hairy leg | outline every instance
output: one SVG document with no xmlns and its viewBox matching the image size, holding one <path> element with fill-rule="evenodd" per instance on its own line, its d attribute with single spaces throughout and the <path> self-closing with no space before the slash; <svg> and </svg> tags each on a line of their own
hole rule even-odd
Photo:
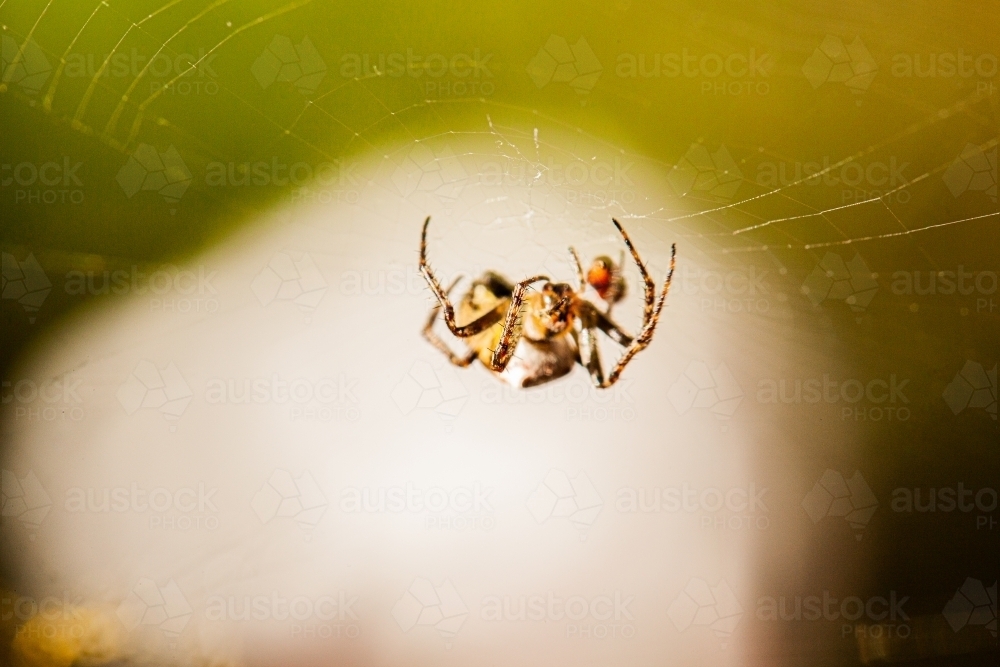
<svg viewBox="0 0 1000 667">
<path fill-rule="evenodd" d="M 476 351 L 472 350 L 468 351 L 464 356 L 457 355 L 433 330 L 433 326 L 436 321 L 441 308 L 440 303 L 434 305 L 422 330 L 422 336 L 436 348 L 446 355 L 450 362 L 455 365 L 461 367 L 465 367 L 469 365 L 476 359 L 477 355 Z M 455 278 L 445 291 L 446 294 L 450 294 L 460 278 Z"/>
<path fill-rule="evenodd" d="M 514 350 L 520 338 L 521 330 L 520 313 L 528 287 L 533 283 L 542 280 L 548 280 L 547 276 L 536 276 L 519 282 L 514 285 L 504 320 L 503 331 L 491 359 L 490 369 L 501 373 L 506 367 L 513 355 Z"/>
<path fill-rule="evenodd" d="M 455 317 L 455 310 L 449 299 L 447 291 L 443 289 L 426 259 L 426 239 L 430 216 L 428 216 L 424 222 L 421 236 L 419 268 L 440 306 L 443 314 L 444 321 L 453 335 L 464 338 L 470 337 L 483 331 L 500 321 L 504 312 L 500 309 L 494 309 L 484 314 L 475 320 L 462 326 L 458 326 Z"/>
<path fill-rule="evenodd" d="M 670 287 L 675 268 L 676 246 L 672 244 L 670 267 L 664 285 L 663 290 L 658 300 L 654 303 L 648 299 L 646 305 L 646 311 L 649 315 L 649 319 L 644 321 L 644 326 L 638 335 L 626 349 L 615 365 L 605 382 L 600 385 L 604 388 L 609 387 L 615 383 L 630 360 L 639 352 L 646 348 L 651 341 Z M 647 297 L 651 296 L 647 290 Z M 633 255 L 638 259 L 633 250 Z"/>
<path fill-rule="evenodd" d="M 630 239 L 623 227 L 616 219 L 611 219 L 619 231 L 638 268 L 643 281 L 644 289 L 644 306 L 643 327 L 647 326 L 652 316 L 655 299 L 655 284 L 649 275 Z"/>
<path fill-rule="evenodd" d="M 582 266 L 577 253 L 571 245 L 568 249 L 574 264 L 578 283 L 578 291 L 581 295 L 586 288 L 586 280 Z"/>
</svg>

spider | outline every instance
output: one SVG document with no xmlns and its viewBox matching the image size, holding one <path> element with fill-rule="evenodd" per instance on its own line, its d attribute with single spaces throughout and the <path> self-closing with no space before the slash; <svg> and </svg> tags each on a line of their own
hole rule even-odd
<svg viewBox="0 0 1000 667">
<path fill-rule="evenodd" d="M 459 303 L 457 316 L 449 297 L 459 278 L 443 289 L 426 259 L 428 216 L 423 223 L 420 247 L 419 269 L 437 300 L 422 331 L 424 337 L 456 366 L 465 367 L 477 359 L 503 381 L 524 388 L 540 385 L 568 374 L 578 363 L 586 368 L 595 387 L 608 388 L 617 382 L 629 361 L 649 345 L 670 287 L 675 265 L 676 247 L 672 245 L 670 267 L 658 300 L 655 286 L 625 230 L 617 220 L 613 220 L 640 272 L 644 285 L 644 309 L 642 326 L 637 336 L 629 335 L 609 317 L 610 308 L 625 294 L 625 283 L 619 267 L 607 257 L 597 257 L 585 276 L 574 248 L 569 248 L 577 274 L 577 289 L 566 283 L 554 283 L 542 274 L 513 283 L 491 270 L 474 281 Z M 597 338 L 598 329 L 623 348 L 624 352 L 606 378 L 600 360 Z M 440 312 L 453 336 L 464 339 L 469 351 L 458 355 L 432 330 Z M 589 283 L 606 302 L 608 308 L 604 312 L 581 295 Z M 528 292 L 531 285 L 543 281 L 541 290 Z"/>
<path fill-rule="evenodd" d="M 614 304 L 621 300 L 626 294 L 627 287 L 621 269 L 624 262 L 624 254 L 623 251 L 617 264 L 607 256 L 600 256 L 594 259 L 586 274 L 586 283 L 593 287 L 597 294 L 607 305 L 605 314 L 609 315 Z M 570 247 L 569 249 L 577 269 L 578 280 L 581 273 L 581 265 L 574 249 Z"/>
</svg>

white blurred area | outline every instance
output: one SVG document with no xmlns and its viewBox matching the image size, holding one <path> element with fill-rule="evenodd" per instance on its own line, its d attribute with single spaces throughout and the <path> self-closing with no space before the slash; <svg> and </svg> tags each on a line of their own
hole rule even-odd
<svg viewBox="0 0 1000 667">
<path fill-rule="evenodd" d="M 475 274 L 491 268 L 514 280 L 541 272 L 572 283 L 567 245 L 574 244 L 584 260 L 624 249 L 610 218 L 621 219 L 658 283 L 664 278 L 671 242 L 678 242 L 678 266 L 725 269 L 727 258 L 689 232 L 707 221 L 665 222 L 677 200 L 663 195 L 667 170 L 575 133 L 543 128 L 540 139 L 525 133 L 448 134 L 374 156 L 287 204 L 180 269 L 212 276 L 210 294 L 138 294 L 88 310 L 67 322 L 19 369 L 17 378 L 79 380 L 72 418 L 31 419 L 4 405 L 4 469 L 20 480 L 33 473 L 52 505 L 39 523 L 6 522 L 2 552 L 18 573 L 18 593 L 39 600 L 52 596 L 104 618 L 86 625 L 95 650 L 135 664 L 192 665 L 502 665 L 747 664 L 771 639 L 751 629 L 760 572 L 789 570 L 804 559 L 799 489 L 812 486 L 781 454 L 805 436 L 746 409 L 755 389 L 745 378 L 773 377 L 785 360 L 814 345 L 789 333 L 787 306 L 774 297 L 766 314 L 736 318 L 703 307 L 697 294 L 672 293 L 652 345 L 629 365 L 620 388 L 594 393 L 584 370 L 526 395 L 504 388 L 480 366 L 454 370 L 418 333 L 432 302 L 416 270 L 420 223 L 431 214 L 429 258 L 440 275 Z M 765 529 L 719 527 L 738 511 L 623 511 L 627 490 L 768 488 Z M 357 510 L 351 499 L 393 488 L 434 504 L 451 493 L 446 509 Z M 610 166 L 592 171 L 572 195 L 538 166 L 561 163 Z M 637 271 L 626 262 L 631 294 L 613 312 L 624 328 L 635 331 L 642 313 Z M 600 201 L 593 180 L 615 179 L 615 160 L 634 163 L 614 189 L 631 191 L 627 202 Z M 280 384 L 324 395 L 302 402 L 273 398 Z M 105 489 L 124 489 L 107 512 L 86 506 L 88 489 L 99 507 Z M 152 492 L 166 511 L 142 510 L 131 489 Z M 239 402 L 246 382 L 271 398 Z M 184 298 L 217 301 L 203 307 L 181 312 Z M 618 356 L 613 344 L 601 339 L 606 367 Z M 494 163 L 509 176 L 488 181 Z M 530 611 L 535 597 L 545 600 L 543 612 Z M 248 597 L 254 612 L 241 619 Z M 769 562 L 758 559 L 765 540 Z"/>
</svg>

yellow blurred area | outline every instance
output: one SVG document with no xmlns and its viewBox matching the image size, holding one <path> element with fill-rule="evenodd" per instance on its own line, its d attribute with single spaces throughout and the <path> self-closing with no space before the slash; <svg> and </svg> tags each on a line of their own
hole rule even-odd
<svg viewBox="0 0 1000 667">
<path fill-rule="evenodd" d="M 89 608 L 70 605 L 59 605 L 56 610 L 38 610 L 25 621 L 20 620 L 17 613 L 6 613 L 0 616 L 0 627 L 4 640 L 10 647 L 9 663 L 17 667 L 64 667 L 103 664 L 122 656 L 122 645 L 121 627 L 114 615 L 113 609 Z M 4 589 L 2 593 L 4 600 L 19 600 L 17 593 Z"/>
</svg>

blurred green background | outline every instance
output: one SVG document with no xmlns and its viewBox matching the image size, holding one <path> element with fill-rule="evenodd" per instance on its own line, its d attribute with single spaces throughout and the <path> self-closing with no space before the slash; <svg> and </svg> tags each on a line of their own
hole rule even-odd
<svg viewBox="0 0 1000 667">
<path fill-rule="evenodd" d="M 735 192 L 698 186 L 677 194 L 674 216 L 740 201 L 773 190 L 766 164 L 788 164 L 787 182 L 799 162 L 833 163 L 856 154 L 860 164 L 896 165 L 910 186 L 885 202 L 831 210 L 892 188 L 878 181 L 847 188 L 800 186 L 728 209 L 672 223 L 699 250 L 767 246 L 788 269 L 788 280 L 799 286 L 827 250 L 804 245 L 840 241 L 980 217 L 939 229 L 854 244 L 872 271 L 888 279 L 895 271 L 1000 270 L 998 217 L 996 186 L 1000 4 L 993 2 L 690 2 L 656 3 L 610 2 L 466 4 L 434 1 L 411 4 L 190 0 L 166 1 L 0 0 L 4 74 L 0 97 L 0 218 L 5 267 L 33 255 L 52 286 L 40 307 L 28 306 L 14 292 L 3 293 L 1 371 L 6 379 L 19 356 L 69 313 L 94 299 L 66 293 L 66 273 L 76 269 L 106 270 L 181 260 L 219 240 L 272 204 L 297 195 L 294 186 L 274 184 L 275 164 L 348 165 L 352 157 L 445 132 L 482 131 L 486 119 L 533 112 L 669 166 L 691 158 L 691 146 L 726 147 L 739 177 Z M 966 484 L 968 488 L 995 487 L 1000 474 L 996 420 L 944 422 L 930 418 L 945 386 L 966 360 L 997 363 L 1000 298 L 927 300 L 892 292 L 883 281 L 881 308 L 820 318 L 844 364 L 860 369 L 893 369 L 932 389 L 912 399 L 915 418 L 849 445 L 877 476 L 871 486 Z M 863 545 L 872 590 L 903 589 L 930 603 L 910 613 L 936 614 L 965 571 L 996 580 L 998 531 L 957 529 L 951 516 L 897 517 Z M 987 185 L 949 182 L 944 174 L 970 144 L 992 161 L 992 197 Z M 146 158 L 162 161 L 175 190 L 134 191 L 151 184 L 124 168 Z M 824 72 L 815 54 L 830 36 L 844 48 L 860 41 L 863 52 L 841 53 L 850 75 Z M 788 653 L 808 664 L 840 664 L 836 653 L 789 636 Z M 231 185 L 246 178 L 238 164 L 271 163 L 267 188 Z M 709 236 L 765 221 L 819 211 L 824 214 L 775 224 L 740 237 Z M 743 54 L 754 65 L 713 74 L 716 61 Z M 285 55 L 302 69 L 293 76 L 279 66 Z M 218 164 L 237 166 L 216 185 Z M 679 58 L 681 70 L 671 71 L 665 53 Z M 392 66 L 408 56 L 413 64 L 403 71 Z M 569 71 L 554 63 L 569 58 Z"/>
</svg>

